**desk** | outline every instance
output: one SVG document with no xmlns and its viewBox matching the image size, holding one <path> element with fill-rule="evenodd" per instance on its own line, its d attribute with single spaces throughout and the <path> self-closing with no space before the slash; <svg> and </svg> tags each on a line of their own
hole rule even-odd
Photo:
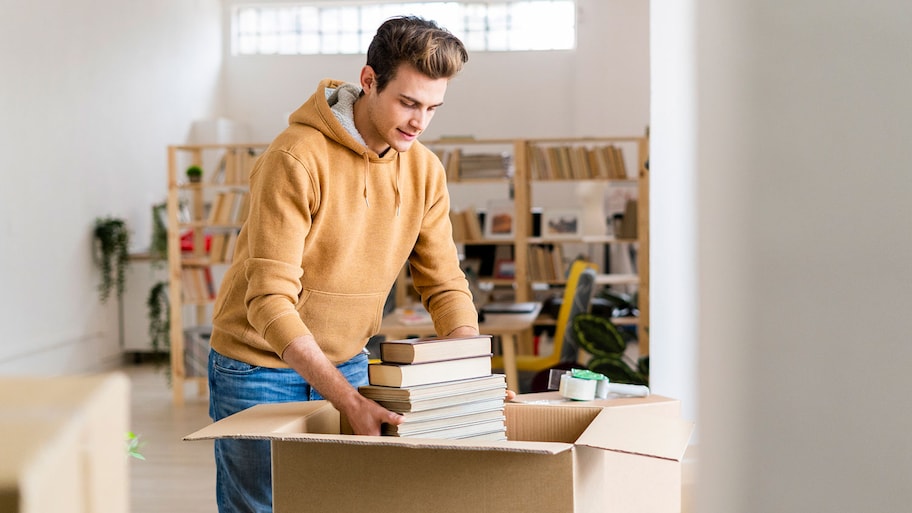
<svg viewBox="0 0 912 513">
<path fill-rule="evenodd" d="M 541 310 L 542 305 L 538 303 L 533 311 L 528 313 L 494 314 L 485 314 L 485 321 L 479 324 L 479 330 L 481 334 L 501 336 L 505 378 L 508 388 L 519 393 L 519 385 L 518 372 L 516 368 L 516 353 L 519 336 L 525 331 L 530 329 Z M 399 321 L 402 312 L 398 310 L 384 317 L 378 333 L 391 338 L 404 338 L 412 335 L 419 336 L 431 336 L 436 335 L 432 322 L 417 324 L 406 324 Z"/>
</svg>

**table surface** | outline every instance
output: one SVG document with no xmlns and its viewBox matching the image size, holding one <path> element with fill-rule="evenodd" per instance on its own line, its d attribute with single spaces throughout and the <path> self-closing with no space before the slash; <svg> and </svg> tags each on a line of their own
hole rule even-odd
<svg viewBox="0 0 912 513">
<path fill-rule="evenodd" d="M 479 324 L 479 330 L 480 334 L 501 335 L 508 335 L 523 331 L 531 327 L 541 312 L 542 304 L 538 302 L 533 311 L 527 313 L 485 314 L 484 321 Z M 431 321 L 419 323 L 405 323 L 401 321 L 404 312 L 399 309 L 384 317 L 378 333 L 391 337 L 406 337 L 412 335 L 420 336 L 435 335 L 434 327 Z"/>
</svg>

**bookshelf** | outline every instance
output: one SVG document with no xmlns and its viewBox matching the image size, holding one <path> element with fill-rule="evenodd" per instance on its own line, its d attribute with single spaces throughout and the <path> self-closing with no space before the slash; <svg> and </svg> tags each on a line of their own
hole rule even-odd
<svg viewBox="0 0 912 513">
<path fill-rule="evenodd" d="M 516 301 L 534 301 L 537 289 L 563 286 L 569 260 L 580 253 L 579 248 L 587 248 L 584 253 L 608 252 L 612 246 L 633 247 L 637 251 L 631 272 L 603 272 L 596 278 L 597 285 L 619 287 L 637 291 L 639 314 L 636 318 L 617 319 L 617 323 L 637 326 L 640 355 L 647 355 L 649 350 L 649 209 L 648 138 L 644 136 L 618 137 L 511 139 L 441 139 L 424 143 L 436 152 L 445 166 L 452 191 L 459 187 L 500 184 L 502 198 L 510 200 L 513 213 L 512 229 L 508 237 L 491 238 L 491 232 L 470 208 L 453 213 L 454 237 L 466 256 L 474 247 L 487 246 L 508 247 L 512 255 L 513 278 L 484 273 L 480 277 L 492 287 L 509 289 Z M 623 190 L 636 200 L 618 208 L 626 220 L 617 232 L 609 232 L 607 219 L 595 234 L 581 226 L 580 210 L 541 207 L 542 199 L 558 184 L 601 188 L 606 195 L 612 190 Z M 488 155 L 486 169 L 481 172 L 463 165 L 469 157 L 473 163 L 483 160 L 475 155 Z M 546 226 L 559 226 L 563 223 L 574 228 L 563 233 L 547 233 Z M 399 304 L 407 300 L 404 274 L 397 291 Z M 547 325 L 550 321 L 543 319 L 540 325 Z"/>
<path fill-rule="evenodd" d="M 207 390 L 206 357 L 208 353 L 208 335 L 211 323 L 212 306 L 221 276 L 231 260 L 234 242 L 247 213 L 248 175 L 255 159 L 268 146 L 264 144 L 209 144 L 205 145 L 174 145 L 168 147 L 168 178 L 167 201 L 169 306 L 170 310 L 170 369 L 175 404 L 183 404 L 186 383 L 196 383 L 200 396 Z M 202 182 L 188 182 L 185 171 L 192 164 L 203 168 Z"/>
<path fill-rule="evenodd" d="M 543 139 L 443 139 L 423 143 L 436 152 L 445 164 L 452 188 L 488 189 L 500 200 L 509 199 L 513 214 L 508 234 L 493 233 L 477 220 L 473 237 L 456 237 L 463 253 L 482 246 L 508 250 L 512 256 L 512 276 L 480 276 L 490 286 L 508 291 L 516 301 L 535 301 L 535 288 L 561 286 L 565 281 L 556 268 L 548 278 L 534 273 L 530 256 L 536 247 L 636 245 L 636 273 L 601 273 L 596 284 L 636 287 L 639 295 L 639 317 L 618 320 L 618 324 L 637 325 L 640 355 L 648 354 L 649 299 L 648 160 L 648 139 L 642 136 L 622 137 Z M 185 383 L 197 383 L 201 395 L 206 388 L 205 365 L 198 357 L 206 354 L 205 327 L 211 323 L 211 307 L 220 278 L 231 258 L 233 241 L 246 214 L 247 177 L 254 161 L 268 144 L 171 145 L 168 147 L 168 271 L 171 324 L 171 370 L 175 403 L 183 403 Z M 533 232 L 533 213 L 537 197 L 557 183 L 628 187 L 636 190 L 636 229 L 619 235 L 583 232 L 548 236 Z M 609 157 L 583 152 L 606 146 L 619 146 L 626 166 L 626 178 L 610 174 Z M 408 305 L 411 286 L 404 270 L 397 285 L 397 305 Z M 202 183 L 188 183 L 184 171 L 191 165 L 200 165 L 204 170 Z M 543 318 L 538 325 L 547 325 L 549 321 Z M 487 201 L 475 208 L 488 208 Z M 542 222 L 549 209 L 542 209 Z M 574 255 L 566 252 L 563 260 Z"/>
</svg>

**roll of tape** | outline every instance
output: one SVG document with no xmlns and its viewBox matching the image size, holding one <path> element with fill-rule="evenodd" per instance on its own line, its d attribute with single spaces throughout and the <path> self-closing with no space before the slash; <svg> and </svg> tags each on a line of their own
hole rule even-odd
<svg viewBox="0 0 912 513">
<path fill-rule="evenodd" d="M 610 383 L 608 379 L 597 380 L 596 394 L 595 394 L 598 398 L 605 399 L 608 397 L 610 387 L 609 384 Z"/>
<path fill-rule="evenodd" d="M 595 398 L 596 390 L 598 381 L 593 380 L 589 380 L 577 378 L 567 375 L 561 375 L 560 392 L 563 397 L 574 400 L 591 400 Z"/>
</svg>

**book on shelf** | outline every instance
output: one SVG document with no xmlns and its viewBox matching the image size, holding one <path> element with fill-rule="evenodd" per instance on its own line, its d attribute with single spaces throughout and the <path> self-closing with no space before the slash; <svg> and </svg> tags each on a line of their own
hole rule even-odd
<svg viewBox="0 0 912 513">
<path fill-rule="evenodd" d="M 458 403 L 500 397 L 504 397 L 506 387 L 504 374 L 490 374 L 480 377 L 439 383 L 402 387 L 395 387 L 372 385 L 364 385 L 358 388 L 362 395 L 398 412 L 411 411 L 447 406 Z"/>
<path fill-rule="evenodd" d="M 211 236 L 211 241 L 209 253 L 210 253 L 210 263 L 220 263 L 224 262 L 224 251 L 229 233 L 213 233 Z"/>
<path fill-rule="evenodd" d="M 212 275 L 209 267 L 203 267 L 195 268 L 185 267 L 181 271 L 183 297 L 184 301 L 196 303 L 207 302 L 214 299 L 216 290 Z"/>
<path fill-rule="evenodd" d="M 382 341 L 379 345 L 381 360 L 385 362 L 394 363 L 413 364 L 479 356 L 491 355 L 491 335 L 479 335 L 471 337 L 445 338 L 414 338 Z"/>
<path fill-rule="evenodd" d="M 414 364 L 399 364 L 383 362 L 368 364 L 368 375 L 370 384 L 394 387 L 400 387 L 450 381 L 485 376 L 491 374 L 491 367 L 492 355 Z"/>
<path fill-rule="evenodd" d="M 479 434 L 503 427 L 504 419 L 503 404 L 498 408 L 467 414 L 416 421 L 405 420 L 400 425 L 384 424 L 381 431 L 383 435 L 402 436 L 410 436 L 439 437 L 444 431 L 448 431 L 446 437 L 457 435 L 456 430 L 481 425 L 486 426 L 475 433 Z"/>
<path fill-rule="evenodd" d="M 215 194 L 212 201 L 209 206 L 207 224 L 212 225 L 218 224 L 221 217 L 225 216 L 225 211 L 227 207 L 227 193 L 224 191 L 220 191 Z"/>
<path fill-rule="evenodd" d="M 470 206 L 470 207 L 462 211 L 463 220 L 465 232 L 465 240 L 475 241 L 484 239 L 484 231 L 476 209 L 474 206 Z"/>
</svg>

